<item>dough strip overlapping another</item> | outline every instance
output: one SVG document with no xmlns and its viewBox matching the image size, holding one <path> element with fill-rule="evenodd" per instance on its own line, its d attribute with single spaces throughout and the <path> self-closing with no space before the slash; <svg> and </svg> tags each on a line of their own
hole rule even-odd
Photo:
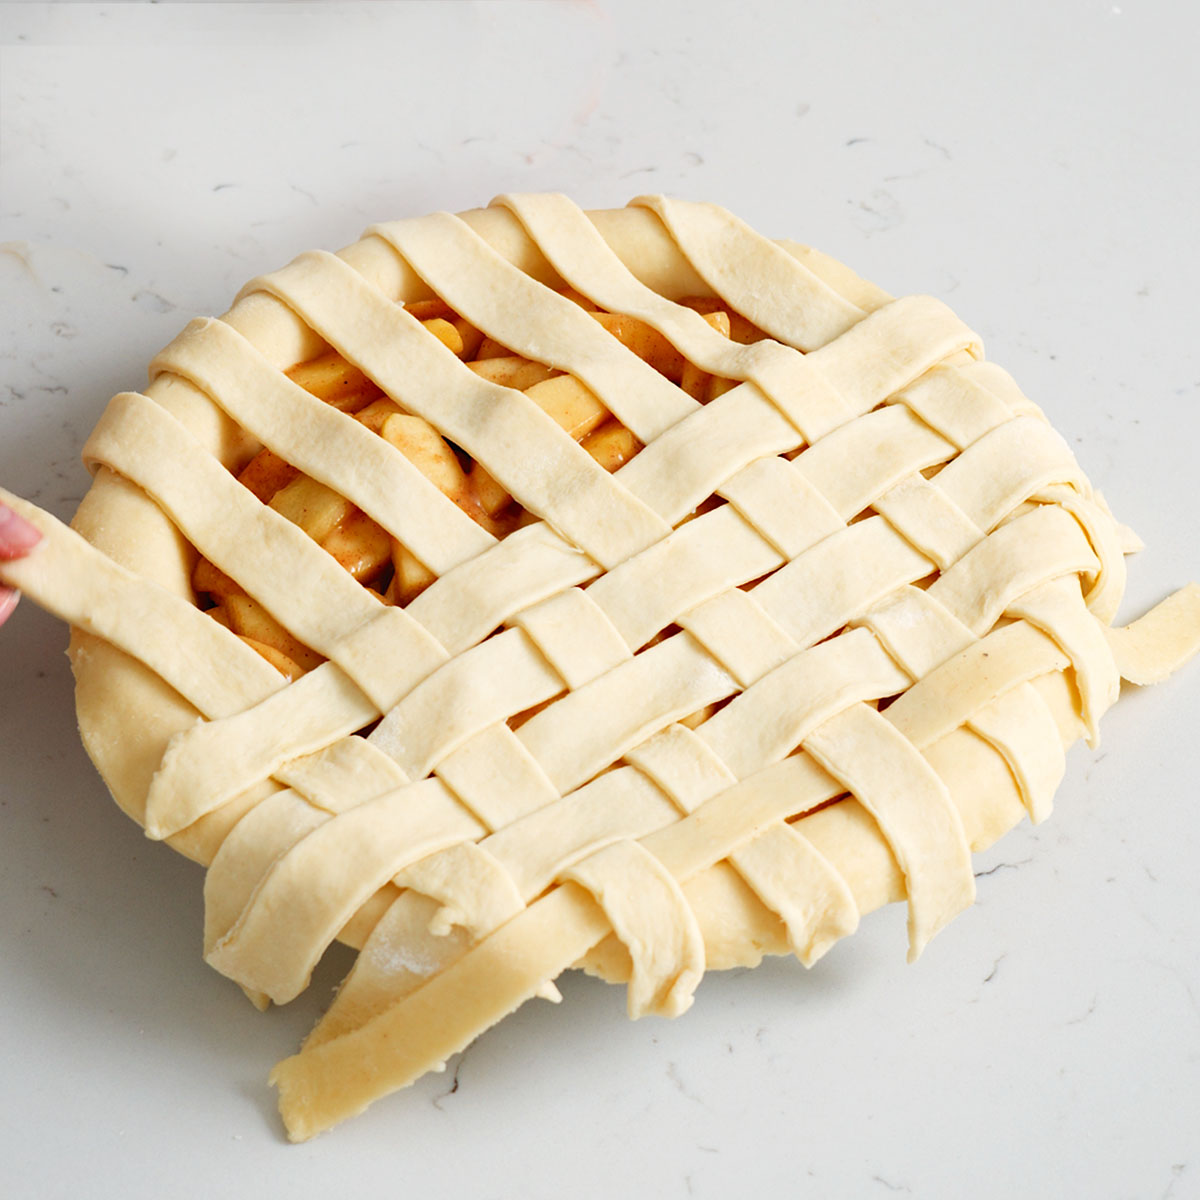
<svg viewBox="0 0 1200 1200">
<path fill-rule="evenodd" d="M 910 959 L 974 897 L 971 857 L 1026 815 L 1042 820 L 1064 771 L 1064 746 L 1095 731 L 1123 679 L 1158 680 L 1200 647 L 1200 589 L 1190 585 L 1128 628 L 1112 628 L 1133 536 L 1116 523 L 1061 439 L 949 309 L 927 296 L 895 300 L 816 251 L 767 240 L 718 207 L 649 196 L 620 211 L 587 214 L 559 195 L 504 196 L 487 210 L 382 224 L 339 256 L 316 251 L 249 285 L 225 319 L 194 321 L 154 362 L 148 390 L 116 396 L 84 449 L 97 478 L 71 530 L 3 492 L 46 536 L 36 555 L 0 568 L 0 576 L 71 622 L 81 734 L 119 804 L 149 832 L 206 865 L 205 958 L 262 1004 L 295 998 L 335 938 L 361 948 L 354 968 L 304 1048 L 273 1072 L 289 1136 L 305 1139 L 421 1076 L 575 965 L 628 985 L 630 1015 L 684 1012 L 703 973 L 791 951 L 809 965 L 881 903 L 907 899 Z M 379 595 L 236 476 L 262 450 L 354 506 L 409 558 L 423 582 L 411 596 Z M 520 517 L 503 524 L 442 487 L 390 438 L 302 387 L 292 369 L 333 351 L 408 421 L 437 433 Z M 198 555 L 312 658 L 293 678 L 196 605 L 191 580 Z M 563 373 L 578 381 L 597 425 L 627 439 L 617 471 L 552 413 L 541 385 Z M 463 358 L 447 324 L 412 315 L 435 301 L 542 382 L 520 389 Z M 680 359 L 680 370 L 724 382 L 695 397 L 626 344 L 635 325 Z M 729 337 L 732 318 L 754 334 Z"/>
</svg>

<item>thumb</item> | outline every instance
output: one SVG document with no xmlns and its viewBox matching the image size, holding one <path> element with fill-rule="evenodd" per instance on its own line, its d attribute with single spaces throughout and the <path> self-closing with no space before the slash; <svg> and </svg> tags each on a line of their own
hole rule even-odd
<svg viewBox="0 0 1200 1200">
<path fill-rule="evenodd" d="M 0 504 L 0 559 L 11 559 L 20 557 L 26 553 L 41 540 L 41 536 L 35 527 L 5 505 Z"/>
</svg>

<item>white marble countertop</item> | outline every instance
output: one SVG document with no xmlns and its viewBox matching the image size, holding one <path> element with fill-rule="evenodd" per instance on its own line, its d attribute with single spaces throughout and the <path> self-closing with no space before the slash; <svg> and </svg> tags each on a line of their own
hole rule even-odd
<svg viewBox="0 0 1200 1200">
<path fill-rule="evenodd" d="M 683 3 L 0 4 L 0 482 L 69 518 L 87 484 L 78 451 L 112 392 L 142 385 L 144 364 L 193 314 L 221 312 L 243 281 L 311 246 L 343 246 L 373 220 L 478 205 L 502 190 L 562 189 L 593 208 L 659 190 L 722 202 L 763 231 L 816 244 L 893 291 L 927 291 L 948 299 L 1071 441 L 1085 470 L 1149 548 L 1131 563 L 1126 617 L 1200 574 L 1200 356 L 1197 352 L 1198 10 L 1190 3 Z M 529 1004 L 449 1065 L 330 1135 L 296 1148 L 286 1145 L 264 1077 L 299 1042 L 350 960 L 339 950 L 297 1004 L 262 1016 L 200 959 L 202 873 L 122 819 L 77 744 L 62 627 L 25 603 L 0 635 L 0 1156 L 6 1196 L 329 1196 L 332 1188 L 475 1197 L 803 1195 L 821 1197 L 1200 1196 L 1199 664 L 1153 690 L 1130 689 L 1105 722 L 1101 750 L 1075 749 L 1050 822 L 1017 830 L 977 861 L 980 900 L 908 968 L 900 909 L 876 915 L 809 973 L 791 960 L 706 979 L 686 1018 L 626 1023 L 623 992 L 577 976 L 563 982 L 564 1005 Z"/>
</svg>

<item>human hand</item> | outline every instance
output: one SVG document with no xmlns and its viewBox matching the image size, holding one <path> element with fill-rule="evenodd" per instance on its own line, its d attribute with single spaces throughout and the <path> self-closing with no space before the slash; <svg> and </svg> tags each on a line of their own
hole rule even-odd
<svg viewBox="0 0 1200 1200">
<path fill-rule="evenodd" d="M 21 557 L 27 553 L 40 541 L 41 535 L 35 528 L 5 505 L 0 504 L 0 560 L 9 560 Z M 16 606 L 19 597 L 15 590 L 0 584 L 0 626 L 6 620 Z"/>
</svg>

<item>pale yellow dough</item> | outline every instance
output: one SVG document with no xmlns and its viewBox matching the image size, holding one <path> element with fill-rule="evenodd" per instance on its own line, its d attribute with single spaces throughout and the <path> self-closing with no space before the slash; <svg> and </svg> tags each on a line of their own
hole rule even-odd
<svg viewBox="0 0 1200 1200">
<path fill-rule="evenodd" d="M 115 397 L 84 450 L 97 476 L 71 530 L 2 491 L 46 536 L 34 555 L 0 566 L 0 577 L 71 622 L 81 735 L 119 804 L 152 834 L 207 865 L 205 958 L 261 1001 L 293 999 L 335 937 L 362 948 L 355 967 L 305 1047 L 273 1072 L 289 1136 L 306 1139 L 434 1068 L 574 964 L 628 984 L 630 1014 L 684 1012 L 703 973 L 790 951 L 810 965 L 879 904 L 907 897 L 910 958 L 974 898 L 971 856 L 1026 816 L 1043 819 L 1064 771 L 1064 746 L 1095 732 L 1120 683 L 1159 680 L 1200 647 L 1200 588 L 1189 586 L 1128 629 L 1111 629 L 1132 539 L 1093 492 L 1066 444 L 944 304 L 923 296 L 896 300 L 811 249 L 767 240 L 718 207 L 649 196 L 620 211 L 586 214 L 562 196 L 505 196 L 487 210 L 382 224 L 338 256 L 316 251 L 249 285 L 224 319 L 195 321 L 155 359 L 148 389 Z M 282 373 L 329 345 L 485 468 L 536 520 L 499 542 L 439 491 L 391 444 L 307 393 Z M 348 498 L 405 545 L 438 579 L 405 609 L 384 605 L 287 519 L 260 503 L 232 474 L 262 445 Z M 646 446 L 611 476 L 528 397 L 474 374 L 400 305 L 436 295 L 502 347 L 578 378 Z M 187 577 L 198 550 L 327 661 L 292 684 L 193 604 Z M 561 291 L 569 287 L 608 311 L 643 319 L 699 369 L 736 384 L 703 406 L 623 346 Z M 747 346 L 727 339 L 680 298 L 715 295 L 770 336 Z M 717 711 L 691 729 L 682 720 L 715 703 Z M 513 731 L 508 718 L 541 707 Z"/>
</svg>

